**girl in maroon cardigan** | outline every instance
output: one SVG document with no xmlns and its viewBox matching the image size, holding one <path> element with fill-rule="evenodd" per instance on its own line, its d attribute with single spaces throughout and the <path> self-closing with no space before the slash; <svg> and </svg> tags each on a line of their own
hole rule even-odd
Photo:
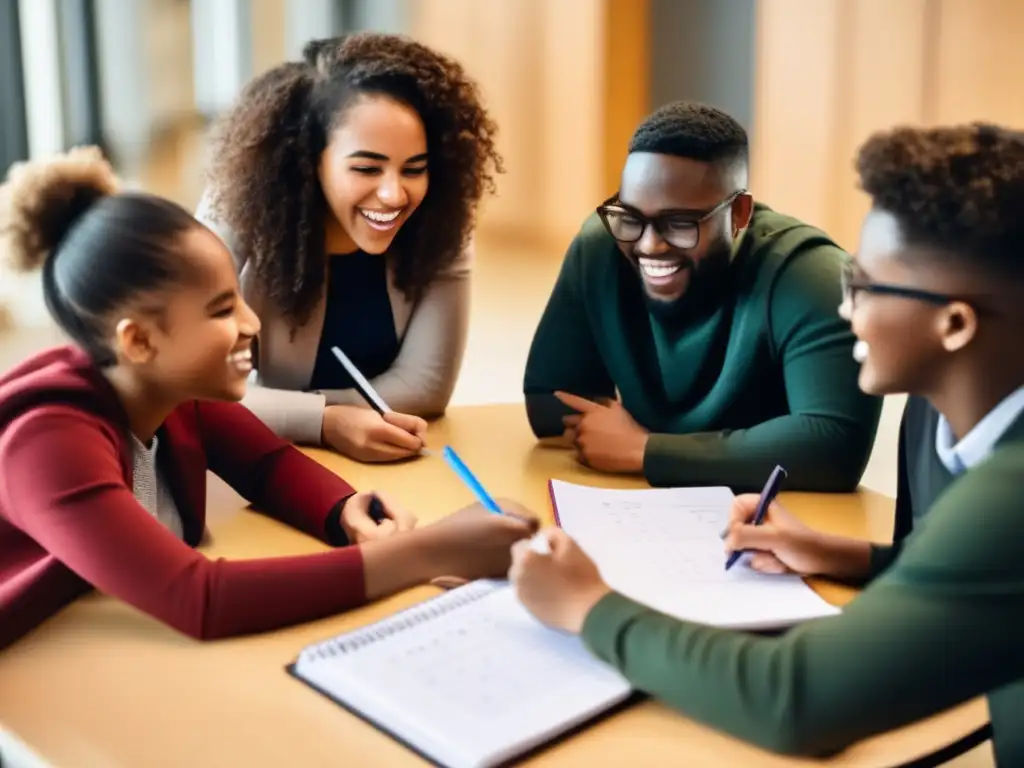
<svg viewBox="0 0 1024 768">
<path fill-rule="evenodd" d="M 511 544 L 533 533 L 533 517 L 496 516 L 472 506 L 428 527 L 414 529 L 416 518 L 382 498 L 387 518 L 378 524 L 369 514 L 371 493 L 358 493 L 338 477 L 279 439 L 240 403 L 251 366 L 251 346 L 260 322 L 241 298 L 232 259 L 220 240 L 176 204 L 149 195 L 118 193 L 113 172 L 95 149 L 80 149 L 42 163 L 15 165 L 0 192 L 0 254 L 25 271 L 42 266 L 43 292 L 52 316 L 75 345 L 48 350 L 0 377 L 0 648 L 13 641 L 92 587 L 117 597 L 191 636 L 204 639 L 256 632 L 315 619 L 444 575 L 472 578 L 503 575 L 509 566 Z M 210 560 L 195 551 L 204 531 L 207 468 L 265 513 L 339 547 L 319 554 L 244 561 Z"/>
</svg>

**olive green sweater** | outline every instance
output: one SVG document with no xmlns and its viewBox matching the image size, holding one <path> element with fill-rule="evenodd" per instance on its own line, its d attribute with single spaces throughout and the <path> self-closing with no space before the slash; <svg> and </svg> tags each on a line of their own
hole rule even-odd
<svg viewBox="0 0 1024 768">
<path fill-rule="evenodd" d="M 583 628 L 583 641 L 599 657 L 623 672 L 633 685 L 710 726 L 774 751 L 805 755 L 825 755 L 871 734 L 884 732 L 944 710 L 979 695 L 988 694 L 996 755 L 999 765 L 1024 765 L 1024 562 L 1024 508 L 1021 501 L 1021 480 L 1024 476 L 1024 419 L 1022 415 L 1002 438 L 989 458 L 953 481 L 902 545 L 899 557 L 837 616 L 806 623 L 779 637 L 761 637 L 715 629 L 666 617 L 613 592 L 604 598 L 589 613 Z"/>
<path fill-rule="evenodd" d="M 561 411 L 551 393 L 559 389 L 590 397 L 619 396 L 626 410 L 651 433 L 644 459 L 644 474 L 652 485 L 727 485 L 738 491 L 759 489 L 776 463 L 788 470 L 788 489 L 841 492 L 855 489 L 866 466 L 880 415 L 881 400 L 861 394 L 857 384 L 858 366 L 852 358 L 854 336 L 836 312 L 841 301 L 840 268 L 845 255 L 823 232 L 757 204 L 750 225 L 738 245 L 721 295 L 710 311 L 672 326 L 648 312 L 641 281 L 594 214 L 584 225 L 570 247 L 532 343 L 523 382 L 528 414 L 535 434 L 542 438 L 562 433 Z"/>
</svg>

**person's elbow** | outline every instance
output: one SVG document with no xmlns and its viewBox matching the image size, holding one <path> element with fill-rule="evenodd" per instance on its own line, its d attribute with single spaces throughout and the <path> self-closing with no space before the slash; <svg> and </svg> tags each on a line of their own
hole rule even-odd
<svg viewBox="0 0 1024 768">
<path fill-rule="evenodd" d="M 762 711 L 755 721 L 747 721 L 745 732 L 738 731 L 733 734 L 766 751 L 792 757 L 818 759 L 832 756 L 850 746 L 859 736 L 847 726 L 855 716 L 845 701 L 838 699 L 831 705 L 818 706 L 812 709 L 797 703 L 800 699 L 783 696 L 783 700 L 790 702 L 781 706 L 772 706 L 770 712 Z"/>
<path fill-rule="evenodd" d="M 841 751 L 849 745 L 845 742 L 827 738 L 807 720 L 790 720 L 760 734 L 754 741 L 756 745 L 767 751 L 790 757 L 810 759 L 820 759 L 829 757 Z"/>
<path fill-rule="evenodd" d="M 875 426 L 848 420 L 823 418 L 810 425 L 811 437 L 799 449 L 800 456 L 791 459 L 787 486 L 795 490 L 824 493 L 850 493 L 857 490 L 868 462 L 875 438 Z"/>
<path fill-rule="evenodd" d="M 391 408 L 395 411 L 429 420 L 439 418 L 445 415 L 450 404 L 454 389 L 454 383 L 437 382 L 432 385 L 424 385 L 420 387 L 410 387 L 401 393 L 385 396 Z"/>
<path fill-rule="evenodd" d="M 561 436 L 564 432 L 563 418 L 571 412 L 550 392 L 526 392 L 524 396 L 527 419 L 532 432 L 537 439 L 543 439 Z"/>
</svg>

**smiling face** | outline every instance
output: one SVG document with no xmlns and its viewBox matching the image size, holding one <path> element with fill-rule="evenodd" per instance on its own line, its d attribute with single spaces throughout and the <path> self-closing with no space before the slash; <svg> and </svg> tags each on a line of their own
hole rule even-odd
<svg viewBox="0 0 1024 768">
<path fill-rule="evenodd" d="M 180 238 L 181 258 L 188 261 L 187 280 L 139 299 L 133 311 L 117 323 L 116 332 L 120 357 L 130 362 L 150 389 L 169 401 L 180 402 L 195 399 L 239 401 L 245 396 L 247 378 L 253 367 L 251 343 L 260 329 L 260 321 L 241 296 L 232 258 L 220 240 L 205 228 L 197 226 Z"/>
<path fill-rule="evenodd" d="M 858 381 L 862 390 L 873 395 L 904 393 L 930 395 L 938 389 L 955 359 L 969 354 L 967 347 L 977 340 L 978 318 L 973 306 L 951 297 L 976 294 L 980 288 L 969 272 L 941 267 L 943 260 L 925 249 L 912 247 L 906 241 L 898 221 L 892 214 L 876 209 L 869 213 L 863 225 L 858 253 L 851 271 L 851 286 L 839 312 L 849 320 L 858 341 L 854 354 L 862 365 Z"/>
<path fill-rule="evenodd" d="M 360 97 L 346 110 L 340 123 L 332 133 L 320 160 L 319 175 L 321 186 L 333 217 L 328 226 L 328 248 L 333 252 L 358 250 L 379 255 L 387 250 L 399 229 L 422 203 L 428 189 L 427 138 L 422 119 L 411 107 L 384 96 L 367 95 Z"/>
<path fill-rule="evenodd" d="M 702 278 L 721 273 L 730 263 L 734 239 L 749 221 L 752 203 L 749 195 L 739 194 L 730 203 L 722 204 L 742 189 L 737 182 L 736 174 L 724 171 L 720 165 L 669 155 L 636 151 L 628 156 L 622 175 L 618 201 L 627 212 L 634 214 L 634 228 L 645 219 L 659 219 L 663 224 L 661 234 L 649 223 L 635 242 L 619 242 L 619 248 L 637 270 L 648 298 L 659 304 L 673 304 L 690 291 L 699 289 Z M 696 236 L 696 245 L 680 247 L 672 242 L 687 243 L 686 231 Z"/>
</svg>

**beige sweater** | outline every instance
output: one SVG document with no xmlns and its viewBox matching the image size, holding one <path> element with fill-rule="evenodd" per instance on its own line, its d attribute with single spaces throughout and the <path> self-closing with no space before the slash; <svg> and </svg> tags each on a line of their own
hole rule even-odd
<svg viewBox="0 0 1024 768">
<path fill-rule="evenodd" d="M 461 368 L 467 339 L 470 303 L 470 277 L 473 251 L 472 244 L 458 260 L 435 278 L 415 306 L 394 286 L 394 273 L 389 261 L 388 289 L 400 351 L 391 368 L 370 382 L 393 411 L 429 417 L 443 414 L 449 402 Z M 288 324 L 257 296 L 252 271 L 236 252 L 231 231 L 211 219 L 208 196 L 204 195 L 195 216 L 223 240 L 235 259 L 243 295 L 260 318 L 262 326 L 253 376 L 244 404 L 280 436 L 300 444 L 320 445 L 324 407 L 335 404 L 367 405 L 356 389 L 308 391 L 324 322 L 326 281 L 319 301 L 308 320 L 291 339 Z"/>
</svg>

